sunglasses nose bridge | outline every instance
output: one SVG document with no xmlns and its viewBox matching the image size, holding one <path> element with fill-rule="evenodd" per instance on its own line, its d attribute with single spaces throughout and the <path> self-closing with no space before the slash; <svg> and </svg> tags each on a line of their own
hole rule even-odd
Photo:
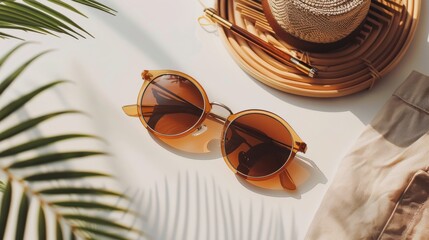
<svg viewBox="0 0 429 240">
<path fill-rule="evenodd" d="M 223 104 L 218 102 L 212 102 L 210 103 L 212 107 L 211 109 L 210 114 L 211 115 L 217 118 L 226 122 L 229 116 L 233 114 L 232 110 L 230 108 Z M 223 111 L 218 110 L 220 109 L 213 108 L 213 106 L 215 106 L 220 107 L 218 108 L 225 110 Z"/>
<path fill-rule="evenodd" d="M 221 103 L 217 102 L 211 102 L 210 104 L 213 106 L 218 106 L 228 111 L 231 116 L 233 113 L 231 109 L 225 105 Z"/>
</svg>

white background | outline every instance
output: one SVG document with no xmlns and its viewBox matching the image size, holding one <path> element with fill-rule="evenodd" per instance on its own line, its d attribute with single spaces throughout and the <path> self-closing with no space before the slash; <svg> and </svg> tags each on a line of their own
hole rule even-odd
<svg viewBox="0 0 429 240">
<path fill-rule="evenodd" d="M 157 1 L 133 0 L 119 1 L 109 0 L 104 2 L 119 11 L 116 17 L 86 8 L 82 9 L 91 19 L 84 19 L 72 14 L 67 14 L 96 37 L 78 40 L 63 36 L 59 38 L 26 34 L 26 39 L 40 42 L 24 48 L 0 71 L 1 79 L 26 59 L 38 52 L 48 49 L 58 49 L 33 64 L 13 86 L 2 103 L 49 81 L 60 79 L 70 79 L 75 83 L 58 87 L 55 91 L 39 96 L 24 113 L 35 116 L 48 111 L 73 107 L 89 113 L 90 117 L 63 118 L 40 128 L 41 134 L 75 131 L 94 133 L 106 139 L 108 143 L 96 147 L 104 148 L 112 154 L 105 162 L 123 184 L 123 190 L 130 194 L 142 216 L 140 226 L 150 239 L 303 239 L 318 207 L 342 158 L 366 126 L 401 82 L 414 70 L 429 75 L 429 5 L 427 1 L 422 1 L 421 19 L 414 39 L 409 50 L 396 69 L 378 82 L 372 90 L 336 99 L 315 99 L 295 96 L 272 89 L 253 79 L 240 69 L 226 50 L 218 34 L 205 32 L 196 21 L 203 9 L 196 0 Z M 171 150 L 161 145 L 150 136 L 137 119 L 129 118 L 122 113 L 121 106 L 135 103 L 141 84 L 140 74 L 143 69 L 175 69 L 186 73 L 197 79 L 205 89 L 211 101 L 223 102 L 235 112 L 252 108 L 266 109 L 279 115 L 289 122 L 308 145 L 305 168 L 311 173 L 295 192 L 280 192 L 263 190 L 252 187 L 236 178 L 223 161 L 220 153 L 192 155 Z M 0 49 L 1 55 L 20 42 L 15 40 L 1 40 Z"/>
</svg>

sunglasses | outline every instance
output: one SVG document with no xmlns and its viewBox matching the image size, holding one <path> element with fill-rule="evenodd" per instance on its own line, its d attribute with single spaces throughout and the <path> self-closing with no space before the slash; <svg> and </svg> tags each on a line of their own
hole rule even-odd
<svg viewBox="0 0 429 240">
<path fill-rule="evenodd" d="M 305 153 L 307 146 L 285 120 L 273 113 L 262 110 L 246 110 L 234 114 L 229 108 L 222 104 L 209 101 L 208 97 L 201 85 L 192 77 L 181 72 L 170 70 L 145 71 L 141 74 L 144 82 L 139 93 L 137 104 L 124 106 L 123 110 L 129 116 L 138 117 L 147 130 L 158 138 L 172 138 L 179 139 L 190 135 L 195 136 L 204 134 L 206 126 L 202 124 L 207 117 L 215 118 L 223 123 L 223 129 L 221 137 L 221 149 L 224 160 L 233 172 L 246 179 L 253 180 L 264 180 L 274 177 L 284 178 L 284 174 L 290 177 L 286 170 L 287 163 L 294 158 L 297 152 Z M 226 117 L 216 114 L 212 109 L 215 105 L 226 109 L 230 114 Z"/>
</svg>

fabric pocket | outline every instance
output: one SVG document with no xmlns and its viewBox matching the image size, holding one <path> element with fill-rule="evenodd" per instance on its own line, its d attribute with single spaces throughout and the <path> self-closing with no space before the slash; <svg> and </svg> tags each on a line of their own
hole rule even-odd
<svg viewBox="0 0 429 240">
<path fill-rule="evenodd" d="M 411 239 L 413 240 L 428 239 L 429 235 L 429 172 L 420 170 L 413 177 L 398 202 L 387 223 L 381 233 L 378 239 L 380 240 L 395 239 Z"/>
</svg>

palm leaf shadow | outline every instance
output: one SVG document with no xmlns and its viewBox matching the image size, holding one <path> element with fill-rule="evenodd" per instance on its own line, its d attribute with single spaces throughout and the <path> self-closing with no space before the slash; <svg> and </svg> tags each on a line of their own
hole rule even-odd
<svg viewBox="0 0 429 240">
<path fill-rule="evenodd" d="M 125 14 L 118 14 L 115 19 L 109 18 L 103 18 L 103 21 L 107 23 L 107 25 L 117 32 L 120 36 L 127 36 L 126 39 L 130 44 L 134 45 L 135 48 L 140 49 L 140 52 L 146 56 L 149 56 L 151 60 L 158 64 L 162 65 L 167 66 L 172 69 L 181 67 L 180 62 L 172 58 L 172 54 L 167 52 L 164 47 L 161 46 L 142 26 Z M 108 0 L 107 1 L 110 5 L 114 5 L 114 1 Z"/>
<path fill-rule="evenodd" d="M 165 178 L 162 183 L 157 183 L 144 194 L 146 203 L 143 210 L 147 219 L 147 233 L 151 238 L 160 240 L 185 239 L 198 239 L 215 240 L 219 239 L 230 240 L 255 240 L 266 239 L 275 240 L 296 239 L 296 228 L 293 211 L 290 216 L 292 225 L 285 227 L 282 212 L 271 208 L 262 203 L 259 209 L 255 207 L 254 202 L 250 201 L 235 200 L 232 195 L 216 185 L 215 180 L 200 177 L 198 173 L 192 174 L 185 172 L 173 178 Z M 290 232 L 289 237 L 285 232 Z"/>
</svg>

